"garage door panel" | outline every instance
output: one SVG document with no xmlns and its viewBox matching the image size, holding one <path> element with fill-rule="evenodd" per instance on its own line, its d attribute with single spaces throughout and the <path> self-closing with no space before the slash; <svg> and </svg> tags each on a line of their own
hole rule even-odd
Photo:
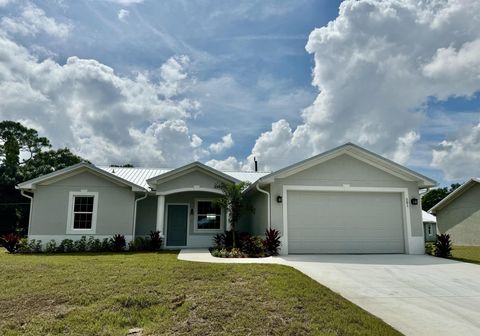
<svg viewBox="0 0 480 336">
<path fill-rule="evenodd" d="M 404 253 L 404 245 L 402 199 L 399 193 L 364 193 L 300 191 L 288 191 L 287 197 L 288 215 L 288 236 L 290 253 Z"/>
</svg>

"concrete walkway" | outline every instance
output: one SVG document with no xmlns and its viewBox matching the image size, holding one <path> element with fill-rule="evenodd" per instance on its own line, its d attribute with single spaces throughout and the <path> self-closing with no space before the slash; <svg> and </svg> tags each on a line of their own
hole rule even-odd
<svg viewBox="0 0 480 336">
<path fill-rule="evenodd" d="M 178 256 L 180 260 L 221 263 L 274 263 L 293 267 L 380 318 L 401 332 L 407 335 L 480 335 L 480 266 L 423 255 L 294 255 L 257 259 L 253 258 L 237 259 L 216 258 L 211 256 L 208 250 L 182 250 Z"/>
</svg>

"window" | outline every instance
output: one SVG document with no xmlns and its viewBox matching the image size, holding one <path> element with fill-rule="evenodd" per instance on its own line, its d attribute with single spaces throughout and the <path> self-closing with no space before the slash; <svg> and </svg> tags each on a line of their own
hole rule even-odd
<svg viewBox="0 0 480 336">
<path fill-rule="evenodd" d="M 428 235 L 432 235 L 432 228 L 431 224 L 429 224 L 427 225 L 428 231 Z"/>
<path fill-rule="evenodd" d="M 209 231 L 221 231 L 223 222 L 222 217 L 222 209 L 212 200 L 196 200 L 196 213 L 195 224 L 196 222 L 195 230 L 204 232 Z"/>
<path fill-rule="evenodd" d="M 74 196 L 73 229 L 92 229 L 93 208 L 94 200 L 94 196 Z"/>
<path fill-rule="evenodd" d="M 67 234 L 95 234 L 96 226 L 96 217 L 98 196 L 98 192 L 79 191 L 81 192 L 70 192 L 69 203 Z"/>
</svg>

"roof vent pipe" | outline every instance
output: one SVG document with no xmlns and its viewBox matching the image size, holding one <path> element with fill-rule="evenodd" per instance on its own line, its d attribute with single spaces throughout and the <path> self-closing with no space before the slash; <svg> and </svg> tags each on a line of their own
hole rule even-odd
<svg viewBox="0 0 480 336">
<path fill-rule="evenodd" d="M 258 172 L 258 160 L 257 162 L 256 157 L 254 157 L 254 171 L 257 172 Z"/>
</svg>

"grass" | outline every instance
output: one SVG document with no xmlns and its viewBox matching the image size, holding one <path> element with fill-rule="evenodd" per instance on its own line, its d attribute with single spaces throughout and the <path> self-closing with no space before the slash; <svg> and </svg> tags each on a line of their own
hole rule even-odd
<svg viewBox="0 0 480 336">
<path fill-rule="evenodd" d="M 11 255 L 0 251 L 0 335 L 126 335 L 128 329 L 136 327 L 144 328 L 144 335 L 399 335 L 390 326 L 294 269 L 278 265 L 236 265 L 195 263 L 179 261 L 175 252 L 154 253 L 31 255 Z"/>
<path fill-rule="evenodd" d="M 480 264 L 480 246 L 453 246 L 452 253 L 452 258 L 460 261 L 478 264 Z"/>
</svg>

